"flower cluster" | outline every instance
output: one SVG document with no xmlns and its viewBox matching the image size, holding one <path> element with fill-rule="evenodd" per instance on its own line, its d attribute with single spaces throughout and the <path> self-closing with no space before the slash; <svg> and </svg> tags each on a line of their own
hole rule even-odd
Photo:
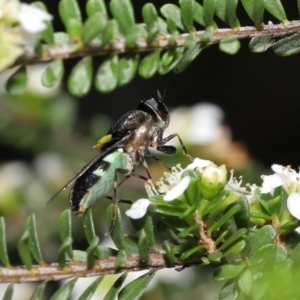
<svg viewBox="0 0 300 300">
<path fill-rule="evenodd" d="M 180 199 L 189 186 L 192 180 L 192 175 L 201 178 L 200 187 L 204 195 L 208 198 L 213 196 L 225 187 L 226 179 L 226 171 L 225 166 L 218 167 L 210 161 L 197 158 L 183 170 L 179 165 L 172 168 L 172 172 L 170 173 L 165 172 L 163 177 L 154 185 L 150 185 L 146 182 L 146 189 L 149 199 L 140 199 L 136 201 L 126 213 L 131 219 L 137 219 L 144 216 L 150 204 L 155 205 L 160 205 L 156 200 L 155 196 L 160 195 L 165 202 L 171 202 L 177 199 Z"/>
<path fill-rule="evenodd" d="M 19 56 L 23 53 L 24 47 L 34 47 L 38 40 L 38 33 L 39 33 L 46 29 L 46 22 L 52 20 L 52 16 L 38 7 L 29 4 L 21 3 L 17 0 L 0 0 L 0 42 L 1 46 L 0 63 L 0 71 L 7 67 Z"/>
<path fill-rule="evenodd" d="M 217 166 L 210 161 L 197 158 L 192 163 L 183 169 L 178 165 L 172 168 L 170 173 L 165 172 L 163 177 L 155 185 L 147 183 L 146 188 L 149 199 L 140 199 L 136 201 L 126 213 L 131 219 L 138 219 L 143 217 L 146 213 L 149 207 L 153 210 L 160 213 L 177 216 L 182 219 L 191 215 L 188 211 L 197 212 L 198 218 L 202 219 L 203 217 L 214 220 L 217 214 L 221 218 L 227 207 L 238 204 L 240 200 L 244 198 L 248 203 L 249 211 L 248 219 L 255 225 L 262 225 L 266 224 L 276 216 L 275 220 L 280 220 L 281 226 L 290 226 L 287 232 L 296 229 L 297 222 L 293 222 L 293 217 L 300 220 L 300 174 L 289 167 L 285 167 L 278 165 L 273 165 L 272 168 L 275 174 L 267 176 L 262 176 L 263 182 L 261 187 L 248 184 L 244 188 L 242 185 L 242 178 L 237 180 L 234 176 L 233 170 L 227 183 L 225 166 Z M 288 196 L 286 202 L 281 190 L 284 190 Z M 211 213 L 211 217 L 208 217 L 207 212 Z"/>
</svg>

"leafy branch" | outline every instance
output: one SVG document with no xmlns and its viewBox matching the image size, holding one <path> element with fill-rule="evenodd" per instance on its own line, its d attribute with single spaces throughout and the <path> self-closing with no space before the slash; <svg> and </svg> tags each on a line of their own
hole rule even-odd
<svg viewBox="0 0 300 300">
<path fill-rule="evenodd" d="M 173 4 L 165 4 L 157 11 L 152 3 L 145 4 L 142 9 L 143 23 L 136 23 L 133 6 L 130 0 L 110 0 L 108 7 L 103 0 L 87 0 L 86 5 L 87 20 L 82 21 L 82 13 L 76 0 L 60 0 L 59 5 L 59 13 L 67 32 L 55 32 L 48 15 L 44 20 L 46 28 L 42 30 L 39 36 L 35 36 L 36 43 L 28 45 L 17 26 L 9 21 L 8 17 L 2 21 L 2 27 L 5 32 L 3 44 L 7 44 L 4 50 L 5 55 L 0 56 L 0 70 L 12 66 L 19 66 L 51 60 L 41 80 L 46 87 L 51 87 L 61 80 L 64 73 L 63 60 L 75 57 L 83 58 L 75 65 L 68 79 L 68 87 L 71 94 L 78 97 L 82 97 L 88 93 L 92 85 L 94 68 L 91 57 L 97 55 L 108 55 L 107 59 L 98 67 L 95 73 L 95 86 L 100 92 L 107 93 L 118 87 L 129 83 L 137 73 L 142 77 L 147 79 L 153 77 L 157 73 L 163 75 L 171 71 L 179 73 L 185 70 L 203 50 L 216 43 L 220 44 L 220 50 L 232 55 L 237 53 L 240 47 L 239 39 L 251 38 L 250 49 L 254 52 L 263 52 L 272 47 L 277 55 L 285 56 L 297 53 L 300 49 L 299 36 L 299 21 L 288 21 L 284 8 L 280 0 L 242 0 L 241 2 L 245 11 L 255 26 L 241 26 L 236 11 L 238 1 L 216 0 L 203 0 L 201 4 L 194 0 L 180 0 L 178 6 Z M 7 90 L 12 94 L 21 94 L 26 84 L 26 68 L 20 68 L 10 79 L 7 84 Z M 263 18 L 266 11 L 282 23 L 278 24 L 269 23 L 265 26 Z M 31 4 L 46 12 L 46 6 L 41 2 L 35 2 Z M 231 28 L 219 28 L 218 19 L 226 23 Z M 142 58 L 140 52 L 150 52 Z"/>
</svg>

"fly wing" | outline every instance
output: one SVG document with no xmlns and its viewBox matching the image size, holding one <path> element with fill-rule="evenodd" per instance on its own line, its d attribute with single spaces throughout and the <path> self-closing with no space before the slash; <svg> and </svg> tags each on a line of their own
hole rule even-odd
<svg viewBox="0 0 300 300">
<path fill-rule="evenodd" d="M 47 201 L 47 205 L 55 199 L 58 195 L 64 191 L 71 185 L 79 178 L 89 169 L 97 162 L 107 155 L 108 153 L 117 148 L 123 143 L 130 137 L 130 133 L 128 133 L 128 134 L 111 146 L 94 158 L 91 162 L 86 165 L 77 173 L 75 177 L 74 177 L 65 185 L 52 197 Z"/>
</svg>

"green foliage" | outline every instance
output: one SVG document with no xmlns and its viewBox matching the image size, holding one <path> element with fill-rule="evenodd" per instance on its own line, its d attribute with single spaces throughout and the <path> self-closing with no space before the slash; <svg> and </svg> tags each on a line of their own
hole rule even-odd
<svg viewBox="0 0 300 300">
<path fill-rule="evenodd" d="M 60 16 L 67 32 L 54 32 L 52 22 L 46 21 L 46 28 L 41 34 L 38 48 L 55 52 L 55 47 L 60 46 L 69 53 L 64 56 L 69 58 L 73 52 L 77 55 L 87 56 L 91 54 L 108 54 L 112 55 L 103 62 L 96 73 L 95 86 L 100 92 L 107 93 L 130 82 L 138 70 L 139 75 L 147 79 L 153 77 L 157 72 L 162 75 L 172 71 L 179 73 L 186 69 L 197 57 L 203 49 L 219 42 L 219 49 L 228 54 L 233 55 L 237 53 L 240 47 L 239 38 L 244 38 L 236 11 L 238 0 L 205 0 L 198 2 L 194 0 L 180 0 L 179 5 L 173 4 L 164 4 L 157 10 L 152 3 L 145 4 L 142 8 L 143 23 L 137 23 L 131 0 L 110 0 L 107 7 L 104 0 L 87 0 L 86 5 L 87 20 L 82 20 L 82 15 L 77 0 L 61 0 L 58 7 Z M 288 24 L 287 18 L 284 7 L 280 0 L 241 0 L 242 6 L 257 29 L 256 36 L 249 43 L 252 52 L 262 52 L 273 46 L 276 55 L 288 56 L 299 52 L 298 33 L 289 36 L 289 31 L 276 36 L 276 42 L 272 42 L 273 38 L 271 34 L 266 36 L 264 32 L 260 35 L 260 31 L 270 25 L 264 25 L 264 13 L 268 12 L 280 22 Z M 85 57 L 74 67 L 68 82 L 68 88 L 71 94 L 81 97 L 87 94 L 91 88 L 92 76 L 92 59 Z M 63 74 L 62 55 L 54 55 L 54 62 L 50 63 L 41 80 L 45 86 L 50 87 L 61 80 Z M 24 89 L 26 82 L 24 72 L 18 72 L 8 81 L 7 90 L 13 95 L 20 94 Z M 233 29 L 230 35 L 225 36 L 218 33 L 219 19 Z M 42 10 L 47 11 L 45 5 L 40 1 L 33 4 Z M 0 56 L 0 65 L 7 66 L 4 61 L 8 56 Z M 129 52 L 127 56 L 119 58 L 117 52 Z M 150 52 L 141 58 L 139 52 L 146 49 Z M 9 55 L 17 55 L 17 49 L 9 49 Z M 9 47 L 8 42 L 2 42 Z M 190 34 L 182 35 L 185 31 Z M 199 29 L 204 31 L 196 33 Z M 172 46 L 171 50 L 166 48 Z M 81 84 L 74 84 L 74 81 Z"/>
</svg>

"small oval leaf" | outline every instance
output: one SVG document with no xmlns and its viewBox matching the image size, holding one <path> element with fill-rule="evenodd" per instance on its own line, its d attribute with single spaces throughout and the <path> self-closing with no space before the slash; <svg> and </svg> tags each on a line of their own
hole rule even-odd
<svg viewBox="0 0 300 300">
<path fill-rule="evenodd" d="M 100 12 L 104 15 L 107 16 L 107 11 L 106 6 L 104 0 L 88 0 L 86 4 L 86 10 L 88 17 L 89 17 L 94 14 Z"/>
<path fill-rule="evenodd" d="M 106 93 L 113 91 L 117 86 L 118 82 L 118 56 L 114 55 L 112 58 L 105 60 L 99 68 L 96 74 L 95 81 L 95 85 L 97 89 L 101 92 Z"/>
<path fill-rule="evenodd" d="M 52 87 L 58 83 L 62 79 L 64 72 L 64 67 L 63 62 L 61 59 L 57 59 L 49 63 L 44 71 L 41 79 L 42 83 L 45 87 Z"/>
<path fill-rule="evenodd" d="M 229 36 L 224 38 L 220 41 L 219 46 L 220 50 L 228 54 L 233 55 L 237 53 L 240 48 L 240 43 L 238 39 L 233 37 L 231 37 Z"/>
<path fill-rule="evenodd" d="M 130 29 L 135 23 L 134 13 L 131 1 L 129 0 L 111 0 L 110 3 L 110 9 L 114 19 L 116 19 L 118 23 L 120 28 L 125 32 L 128 32 Z"/>
<path fill-rule="evenodd" d="M 25 66 L 21 66 L 16 72 L 11 75 L 6 84 L 6 89 L 9 94 L 13 96 L 16 96 L 22 94 L 26 87 L 27 81 L 27 77 L 26 68 Z"/>
<path fill-rule="evenodd" d="M 79 97 L 86 95 L 89 91 L 91 87 L 92 81 L 92 58 L 90 57 L 83 57 L 74 67 L 71 72 L 68 81 L 68 89 L 70 93 L 74 96 Z"/>
<path fill-rule="evenodd" d="M 152 77 L 156 72 L 159 66 L 160 58 L 160 52 L 159 50 L 155 50 L 152 52 L 144 57 L 140 63 L 138 71 L 140 76 L 146 79 L 148 79 Z"/>
<path fill-rule="evenodd" d="M 166 19 L 171 18 L 179 29 L 183 31 L 184 30 L 184 26 L 182 22 L 181 16 L 181 12 L 179 7 L 173 4 L 166 4 L 162 6 L 160 10 L 161 13 Z"/>
</svg>

